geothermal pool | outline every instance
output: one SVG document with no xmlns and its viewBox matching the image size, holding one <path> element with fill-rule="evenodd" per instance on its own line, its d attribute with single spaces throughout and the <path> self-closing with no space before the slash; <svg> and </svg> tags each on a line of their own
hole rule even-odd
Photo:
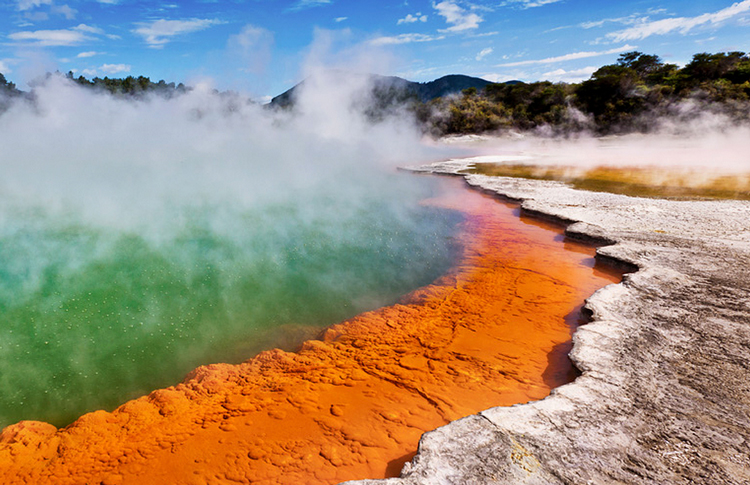
<svg viewBox="0 0 750 485">
<path fill-rule="evenodd" d="M 585 297 L 621 277 L 594 264 L 594 248 L 565 240 L 559 229 L 520 217 L 517 209 L 466 188 L 461 180 L 397 173 L 392 167 L 446 156 L 444 149 L 422 145 L 413 129 L 397 121 L 375 124 L 351 111 L 346 103 L 300 104 L 299 114 L 276 113 L 201 89 L 171 100 L 155 98 L 136 103 L 92 94 L 53 78 L 28 102 L 17 102 L 0 119 L 0 427 L 0 473 L 5 483 L 285 483 L 330 484 L 357 478 L 392 476 L 414 454 L 421 433 L 485 408 L 540 399 L 573 376 L 566 352 Z"/>
<path fill-rule="evenodd" d="M 279 347 L 291 349 L 327 325 L 395 301 L 401 295 L 432 281 L 449 267 L 457 250 L 453 236 L 460 214 L 419 203 L 439 191 L 443 180 L 380 172 L 359 187 L 355 204 L 347 191 L 315 186 L 294 198 L 254 205 L 225 200 L 156 207 L 168 213 L 161 227 L 121 227 L 90 220 L 74 210 L 55 210 L 26 201 L 4 200 L 0 214 L 0 428 L 20 420 L 41 420 L 63 427 L 85 412 L 101 409 L 111 410 L 123 402 L 179 381 L 196 366 L 217 362 L 238 363 L 265 349 Z"/>
<path fill-rule="evenodd" d="M 395 476 L 415 452 L 421 433 L 492 406 L 522 403 L 542 398 L 574 377 L 567 355 L 571 333 L 581 321 L 580 308 L 585 298 L 602 286 L 620 280 L 621 273 L 596 264 L 593 247 L 566 240 L 558 227 L 519 216 L 517 208 L 467 188 L 460 179 L 408 176 L 407 180 L 427 184 L 415 209 L 443 221 L 446 231 L 438 234 L 452 243 L 436 245 L 451 263 L 438 278 L 404 296 L 398 303 L 366 312 L 327 328 L 318 340 L 307 340 L 296 352 L 266 351 L 239 365 L 217 364 L 198 368 L 181 383 L 125 403 L 111 413 L 100 411 L 87 414 L 62 431 L 46 423 L 26 422 L 7 427 L 0 436 L 0 473 L 8 483 L 39 483 L 54 478 L 62 483 L 224 483 L 232 481 L 262 484 L 333 484 L 352 479 Z"/>
</svg>

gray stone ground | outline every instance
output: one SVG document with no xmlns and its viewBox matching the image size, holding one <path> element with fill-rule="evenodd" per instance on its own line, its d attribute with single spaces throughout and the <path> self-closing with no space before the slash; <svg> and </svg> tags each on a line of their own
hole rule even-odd
<svg viewBox="0 0 750 485">
<path fill-rule="evenodd" d="M 583 374 L 574 382 L 554 390 L 548 398 L 529 404 L 490 409 L 424 434 L 416 458 L 405 466 L 400 478 L 359 481 L 359 485 L 472 484 L 689 484 L 750 484 L 750 201 L 679 201 L 648 199 L 574 190 L 560 183 L 469 174 L 466 182 L 520 202 L 523 211 L 568 222 L 566 233 L 572 237 L 597 239 L 611 244 L 598 248 L 598 256 L 638 267 L 619 284 L 607 286 L 586 300 L 594 321 L 576 331 L 571 358 Z M 424 172 L 455 173 L 467 167 L 464 161 L 449 161 L 415 169 Z"/>
</svg>

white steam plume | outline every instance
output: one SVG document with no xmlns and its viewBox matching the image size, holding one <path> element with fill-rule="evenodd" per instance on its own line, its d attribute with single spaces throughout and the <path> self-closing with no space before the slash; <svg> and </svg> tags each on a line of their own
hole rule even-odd
<svg viewBox="0 0 750 485">
<path fill-rule="evenodd" d="M 584 133 L 563 137 L 551 137 L 544 134 L 522 134 L 514 133 L 499 138 L 481 137 L 469 143 L 463 143 L 461 139 L 454 140 L 451 145 L 469 147 L 473 153 L 483 157 L 482 161 L 489 163 L 495 160 L 499 162 L 562 166 L 583 169 L 601 166 L 629 168 L 645 168 L 698 171 L 704 170 L 716 174 L 750 174 L 750 127 L 721 112 L 718 108 L 686 102 L 674 107 L 674 112 L 670 116 L 654 117 L 649 124 L 655 129 L 647 134 L 635 134 L 599 137 Z"/>
<path fill-rule="evenodd" d="M 294 114 L 276 113 L 238 97 L 219 95 L 202 85 L 187 94 L 170 99 L 153 96 L 144 101 L 130 101 L 86 90 L 63 78 L 53 76 L 45 84 L 34 89 L 34 102 L 17 101 L 0 118 L 0 197 L 7 202 L 42 205 L 48 210 L 84 213 L 87 221 L 130 228 L 146 225 L 164 227 L 164 207 L 230 201 L 244 206 L 282 200 L 317 184 L 340 182 L 333 190 L 347 190 L 350 175 L 402 165 L 423 153 L 416 130 L 406 122 L 371 124 L 360 112 L 353 110 L 349 99 L 367 92 L 365 77 L 354 83 L 320 74 L 299 93 L 299 107 Z"/>
</svg>

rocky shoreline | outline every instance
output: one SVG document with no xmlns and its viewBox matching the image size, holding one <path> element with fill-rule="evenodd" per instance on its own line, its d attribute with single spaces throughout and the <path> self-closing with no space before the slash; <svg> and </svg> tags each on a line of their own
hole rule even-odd
<svg viewBox="0 0 750 485">
<path fill-rule="evenodd" d="M 466 484 L 512 483 L 516 484 L 691 483 L 739 484 L 750 482 L 750 270 L 750 201 L 684 201 L 649 199 L 573 190 L 562 183 L 465 174 L 468 184 L 519 202 L 523 212 L 564 222 L 567 236 L 608 242 L 596 252 L 598 257 L 638 268 L 620 283 L 604 287 L 586 301 L 593 321 L 576 331 L 571 359 L 583 374 L 574 382 L 556 389 L 548 398 L 530 404 L 492 408 L 424 434 L 416 457 L 404 467 L 400 478 L 355 482 L 361 485 Z M 413 169 L 420 172 L 458 175 L 472 164 L 471 158 L 438 163 Z"/>
</svg>

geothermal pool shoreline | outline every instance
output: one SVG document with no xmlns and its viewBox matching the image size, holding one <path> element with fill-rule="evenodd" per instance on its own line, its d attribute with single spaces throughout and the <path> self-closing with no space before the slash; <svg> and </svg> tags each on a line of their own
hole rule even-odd
<svg viewBox="0 0 750 485">
<path fill-rule="evenodd" d="M 390 485 L 492 483 L 536 484 L 541 483 L 747 483 L 750 479 L 750 379 L 750 227 L 750 201 L 680 201 L 639 198 L 571 189 L 562 183 L 461 173 L 472 164 L 469 158 L 416 167 L 412 171 L 464 176 L 469 185 L 521 203 L 522 211 L 557 220 L 567 225 L 566 236 L 609 242 L 596 250 L 599 257 L 638 268 L 621 282 L 601 289 L 588 299 L 585 308 L 592 316 L 592 322 L 576 330 L 571 358 L 582 374 L 573 383 L 557 388 L 547 398 L 530 404 L 492 408 L 424 434 L 416 457 L 404 467 L 400 478 L 358 481 L 360 485 Z"/>
<path fill-rule="evenodd" d="M 420 437 L 425 432 L 493 406 L 537 401 L 573 378 L 566 354 L 584 299 L 599 288 L 621 280 L 622 273 L 595 265 L 593 246 L 566 240 L 558 227 L 519 216 L 517 208 L 465 186 L 461 179 L 443 179 L 440 190 L 420 203 L 437 209 L 458 211 L 462 216 L 454 238 L 460 251 L 450 269 L 430 284 L 411 291 L 398 303 L 367 312 L 328 327 L 318 339 L 305 342 L 296 352 L 265 351 L 238 365 L 214 364 L 197 368 L 180 383 L 124 403 L 111 412 L 97 411 L 84 415 L 63 429 L 39 421 L 22 421 L 0 432 L 0 471 L 5 483 L 178 483 L 331 484 L 353 479 L 395 476 L 414 454 Z"/>
</svg>

